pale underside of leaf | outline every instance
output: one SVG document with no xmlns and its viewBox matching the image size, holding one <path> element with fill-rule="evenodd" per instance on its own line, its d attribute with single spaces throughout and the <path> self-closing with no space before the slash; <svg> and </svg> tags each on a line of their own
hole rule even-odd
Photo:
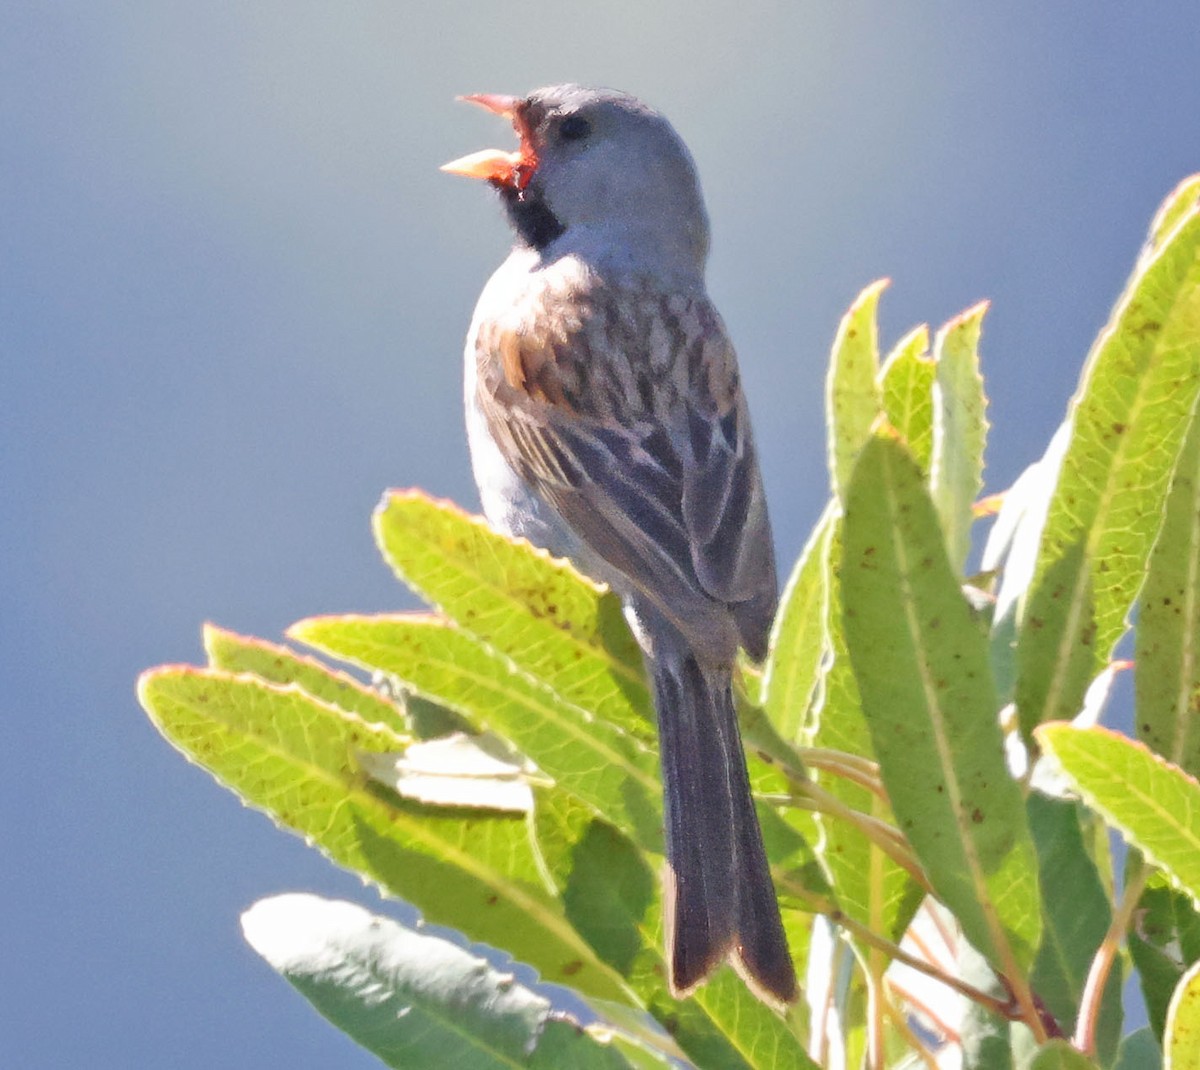
<svg viewBox="0 0 1200 1070">
<path fill-rule="evenodd" d="M 392 1067 L 443 1066 L 511 1068 L 571 1066 L 611 1070 L 631 1065 L 617 1052 L 601 1042 L 597 1035 L 561 1012 L 555 1013 L 548 999 L 447 940 L 421 932 L 348 903 L 292 893 L 258 902 L 241 917 L 245 939 L 328 1019 Z"/>
</svg>

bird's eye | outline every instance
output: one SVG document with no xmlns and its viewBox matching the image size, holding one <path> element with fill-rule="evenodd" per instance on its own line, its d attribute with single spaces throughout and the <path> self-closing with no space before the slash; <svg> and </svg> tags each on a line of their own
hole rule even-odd
<svg viewBox="0 0 1200 1070">
<path fill-rule="evenodd" d="M 578 115 L 570 115 L 563 119 L 559 127 L 559 137 L 565 141 L 577 141 L 586 138 L 590 132 L 591 126 L 587 120 Z"/>
</svg>

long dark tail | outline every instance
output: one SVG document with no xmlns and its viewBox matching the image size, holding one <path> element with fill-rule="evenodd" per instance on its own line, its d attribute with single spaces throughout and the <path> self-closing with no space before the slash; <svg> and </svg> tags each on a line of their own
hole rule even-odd
<svg viewBox="0 0 1200 1070">
<path fill-rule="evenodd" d="M 702 666 L 692 654 L 665 655 L 652 663 L 665 795 L 667 864 L 666 923 L 671 989 L 679 997 L 693 990 L 727 957 L 752 988 L 773 1003 L 790 1003 L 797 998 L 797 985 L 751 794 L 733 701 L 731 671 L 726 667 Z"/>
</svg>

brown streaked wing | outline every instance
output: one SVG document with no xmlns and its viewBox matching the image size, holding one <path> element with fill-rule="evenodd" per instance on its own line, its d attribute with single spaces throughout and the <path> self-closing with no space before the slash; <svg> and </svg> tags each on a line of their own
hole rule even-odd
<svg viewBox="0 0 1200 1070">
<path fill-rule="evenodd" d="M 725 658 L 738 640 L 755 656 L 761 656 L 776 603 L 775 567 L 765 500 L 734 356 L 721 322 L 707 301 L 622 294 L 588 304 L 591 317 L 565 316 L 559 320 L 580 325 L 568 338 L 549 337 L 546 330 L 508 333 L 480 331 L 480 402 L 493 436 L 514 468 L 608 564 L 628 579 L 630 589 L 650 600 L 700 649 Z M 528 372 L 512 376 L 512 368 L 537 369 L 536 386 Z"/>
</svg>

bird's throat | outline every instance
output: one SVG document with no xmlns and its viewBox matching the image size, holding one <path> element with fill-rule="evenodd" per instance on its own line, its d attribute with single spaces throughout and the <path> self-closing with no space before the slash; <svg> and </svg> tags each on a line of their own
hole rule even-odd
<svg viewBox="0 0 1200 1070">
<path fill-rule="evenodd" d="M 565 232 L 565 227 L 547 204 L 536 183 L 531 183 L 523 191 L 508 185 L 498 185 L 499 191 L 507 216 L 521 243 L 540 252 Z"/>
</svg>

